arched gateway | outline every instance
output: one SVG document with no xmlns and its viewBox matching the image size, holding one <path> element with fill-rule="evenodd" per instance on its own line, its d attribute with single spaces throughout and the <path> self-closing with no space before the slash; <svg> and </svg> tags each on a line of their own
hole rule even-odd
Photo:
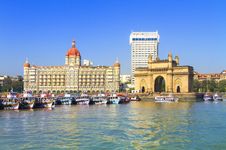
<svg viewBox="0 0 226 150">
<path fill-rule="evenodd" d="M 162 76 L 158 76 L 155 80 L 154 87 L 154 91 L 157 92 L 165 92 L 165 81 L 163 77 Z"/>
<path fill-rule="evenodd" d="M 168 54 L 168 59 L 162 60 L 157 59 L 153 60 L 151 54 L 149 55 L 147 67 L 137 68 L 136 68 L 134 76 L 135 78 L 135 89 L 136 91 L 145 92 L 162 92 L 185 93 L 190 92 L 192 91 L 193 73 L 193 67 L 189 66 L 179 66 L 179 58 L 177 55 L 173 61 L 172 54 L 170 54 L 172 53 Z"/>
</svg>

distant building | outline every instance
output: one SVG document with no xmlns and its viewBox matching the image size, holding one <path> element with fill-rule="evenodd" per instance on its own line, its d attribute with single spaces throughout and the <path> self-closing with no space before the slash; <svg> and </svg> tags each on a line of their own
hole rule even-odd
<svg viewBox="0 0 226 150">
<path fill-rule="evenodd" d="M 131 82 L 131 75 L 120 75 L 120 82 L 122 83 L 126 83 Z"/>
<path fill-rule="evenodd" d="M 86 66 L 92 66 L 93 64 L 93 62 L 89 60 L 85 59 L 83 61 L 83 65 Z"/>
<path fill-rule="evenodd" d="M 76 47 L 75 41 L 72 41 L 72 47 L 67 52 L 65 58 L 65 65 L 59 66 L 42 66 L 30 65 L 28 61 L 25 62 L 24 67 L 24 90 L 30 90 L 34 92 L 44 92 L 42 91 L 57 93 L 67 92 L 71 93 L 78 92 L 86 92 L 114 91 L 118 91 L 120 84 L 120 64 L 117 60 L 112 66 L 91 66 L 81 65 L 81 56 L 79 51 Z"/>
<path fill-rule="evenodd" d="M 204 74 L 196 72 L 194 72 L 194 79 L 198 80 L 199 81 L 209 80 L 213 80 L 217 82 L 221 81 L 222 80 L 226 80 L 226 70 L 224 70 L 220 73 L 210 73 Z"/>
<path fill-rule="evenodd" d="M 4 85 L 4 81 L 5 77 L 4 76 L 0 76 L 0 86 L 3 86 Z"/>
<path fill-rule="evenodd" d="M 130 35 L 131 54 L 131 64 L 132 80 L 132 84 L 134 84 L 134 73 L 136 68 L 141 67 L 147 67 L 149 53 L 150 54 L 152 55 L 152 59 L 154 60 L 158 57 L 158 53 L 159 39 L 160 37 L 157 31 L 155 32 L 132 32 Z"/>
</svg>

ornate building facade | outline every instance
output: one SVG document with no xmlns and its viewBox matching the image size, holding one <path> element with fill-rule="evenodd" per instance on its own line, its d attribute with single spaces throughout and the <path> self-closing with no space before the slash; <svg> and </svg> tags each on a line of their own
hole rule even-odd
<svg viewBox="0 0 226 150">
<path fill-rule="evenodd" d="M 193 72 L 193 67 L 189 66 L 179 66 L 179 57 L 177 56 L 176 55 L 175 60 L 173 60 L 171 52 L 168 56 L 168 59 L 164 60 L 161 60 L 158 58 L 154 60 L 152 59 L 152 55 L 149 55 L 148 62 L 148 67 L 141 67 L 136 69 L 135 74 L 135 89 L 136 91 L 145 92 L 160 92 L 179 93 L 179 92 L 183 93 L 192 92 Z"/>
<path fill-rule="evenodd" d="M 222 80 L 226 80 L 226 70 L 224 70 L 220 73 L 210 73 L 206 74 L 195 72 L 194 73 L 194 79 L 200 81 L 209 80 L 213 80 L 217 82 L 221 81 Z"/>
<path fill-rule="evenodd" d="M 120 64 L 117 60 L 112 66 L 89 66 L 81 65 L 81 56 L 79 51 L 76 47 L 75 41 L 72 41 L 72 47 L 67 52 L 65 58 L 65 65 L 61 66 L 40 66 L 30 65 L 27 59 L 24 65 L 24 90 L 30 90 L 36 93 L 45 92 L 61 93 L 66 92 L 74 93 L 77 92 L 91 92 L 110 91 L 110 92 L 119 90 L 120 80 Z"/>
</svg>

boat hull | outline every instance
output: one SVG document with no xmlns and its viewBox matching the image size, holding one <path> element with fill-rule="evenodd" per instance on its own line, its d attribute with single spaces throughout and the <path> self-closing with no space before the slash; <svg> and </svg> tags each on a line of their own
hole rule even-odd
<svg viewBox="0 0 226 150">
<path fill-rule="evenodd" d="M 20 105 L 20 109 L 33 109 L 34 105 L 34 101 L 30 101 L 32 102 L 21 102 Z"/>
<path fill-rule="evenodd" d="M 89 105 L 90 101 L 89 100 L 85 100 L 83 101 L 77 101 L 75 102 L 79 105 Z"/>
<path fill-rule="evenodd" d="M 18 103 L 12 104 L 6 104 L 2 107 L 4 107 L 4 110 L 18 110 L 19 108 L 19 101 Z"/>
</svg>

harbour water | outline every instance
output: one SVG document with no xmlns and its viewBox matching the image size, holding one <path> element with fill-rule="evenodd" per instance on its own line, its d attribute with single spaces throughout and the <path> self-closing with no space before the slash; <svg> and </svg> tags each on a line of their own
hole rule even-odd
<svg viewBox="0 0 226 150">
<path fill-rule="evenodd" d="M 80 105 L 64 106 L 57 106 L 52 110 L 42 109 L 11 111 L 1 110 L 0 113 L 0 149 L 88 149 L 162 149 L 212 149 L 226 149 L 226 101 L 220 102 L 189 102 L 167 103 L 157 103 L 145 101 L 139 102 L 132 102 L 128 104 L 114 105 L 96 105 L 84 106 Z"/>
</svg>

